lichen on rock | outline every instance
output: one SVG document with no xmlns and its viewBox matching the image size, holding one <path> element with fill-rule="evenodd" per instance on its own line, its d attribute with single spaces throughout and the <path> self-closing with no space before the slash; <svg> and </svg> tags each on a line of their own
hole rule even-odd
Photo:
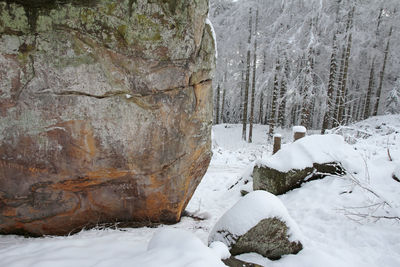
<svg viewBox="0 0 400 267">
<path fill-rule="evenodd" d="M 153 0 L 119 1 L 94 0 L 90 1 L 49 1 L 0 0 L 0 233 L 20 233 L 32 235 L 67 234 L 99 223 L 122 222 L 176 222 L 208 167 L 211 156 L 211 135 L 212 101 L 211 80 L 215 62 L 212 38 L 205 25 L 208 9 L 208 0 L 176 1 Z"/>
</svg>

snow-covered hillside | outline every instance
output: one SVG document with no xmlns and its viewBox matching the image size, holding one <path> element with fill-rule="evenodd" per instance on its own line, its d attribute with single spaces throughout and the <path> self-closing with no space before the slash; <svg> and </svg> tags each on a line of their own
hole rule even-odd
<svg viewBox="0 0 400 267">
<path fill-rule="evenodd" d="M 243 260 L 255 262 L 264 266 L 286 266 L 309 267 L 332 266 L 395 267 L 400 266 L 400 221 L 395 218 L 400 216 L 400 183 L 391 178 L 395 168 L 400 165 L 400 115 L 376 117 L 333 131 L 344 135 L 345 139 L 360 153 L 362 161 L 354 161 L 360 172 L 342 177 L 329 177 L 307 183 L 301 187 L 279 197 L 302 232 L 304 249 L 296 255 L 283 256 L 279 261 L 271 261 L 256 254 L 246 254 L 238 257 Z M 82 232 L 72 236 L 64 237 L 26 238 L 14 236 L 0 236 L 0 266 L 97 266 L 222 266 L 214 251 L 199 243 L 196 237 L 206 244 L 211 230 L 220 217 L 241 198 L 240 190 L 252 191 L 251 171 L 256 160 L 269 158 L 273 146 L 267 140 L 267 126 L 255 125 L 253 143 L 249 144 L 241 140 L 241 125 L 218 125 L 213 127 L 213 157 L 209 169 L 195 193 L 186 210 L 186 215 L 179 224 L 154 228 L 120 229 L 95 229 Z M 284 142 L 291 142 L 291 131 L 281 130 Z M 189 233 L 159 230 L 175 228 L 185 230 Z M 392 160 L 389 160 L 388 151 Z"/>
</svg>

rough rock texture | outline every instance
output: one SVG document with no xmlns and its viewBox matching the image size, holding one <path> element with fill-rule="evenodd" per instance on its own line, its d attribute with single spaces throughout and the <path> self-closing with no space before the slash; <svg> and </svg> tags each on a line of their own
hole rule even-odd
<svg viewBox="0 0 400 267">
<path fill-rule="evenodd" d="M 255 166 L 253 172 L 253 190 L 264 190 L 269 192 L 275 195 L 283 194 L 293 189 L 300 187 L 302 183 L 309 181 L 323 178 L 329 175 L 341 175 L 345 174 L 345 171 L 340 163 L 333 162 L 322 164 L 314 163 L 313 167 L 309 167 L 300 170 L 296 169 L 292 169 L 287 172 L 283 172 L 266 166 Z"/>
<path fill-rule="evenodd" d="M 210 246 L 215 242 L 223 242 L 229 249 L 231 255 L 237 255 L 247 253 L 258 253 L 273 260 L 278 259 L 285 254 L 296 254 L 302 249 L 302 245 L 300 241 L 303 237 L 296 223 L 290 216 L 286 208 L 278 197 L 265 191 L 260 190 L 249 193 L 238 201 L 235 205 L 223 214 L 214 226 L 209 235 L 208 242 Z"/>
<path fill-rule="evenodd" d="M 262 220 L 245 234 L 239 237 L 237 241 L 233 245 L 230 251 L 232 255 L 239 255 L 239 254 L 255 252 L 272 260 L 280 259 L 282 255 L 289 254 L 297 254 L 303 247 L 300 241 L 293 242 L 288 239 L 288 228 L 284 222 L 276 218 L 268 218 L 263 220 Z"/>
<path fill-rule="evenodd" d="M 103 222 L 176 222 L 208 167 L 211 156 L 210 148 L 212 109 L 211 76 L 215 64 L 214 45 L 210 26 L 205 24 L 208 10 L 208 0 L 92 0 L 88 1 L 76 0 L 55 1 L 49 0 L 0 0 L 0 233 L 11 233 L 37 235 L 50 234 L 62 235 Z"/>
</svg>

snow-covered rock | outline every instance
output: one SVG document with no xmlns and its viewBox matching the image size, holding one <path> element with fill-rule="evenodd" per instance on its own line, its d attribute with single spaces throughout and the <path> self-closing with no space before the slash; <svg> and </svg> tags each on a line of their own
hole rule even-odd
<svg viewBox="0 0 400 267">
<path fill-rule="evenodd" d="M 307 130 L 306 129 L 304 126 L 293 126 L 292 131 L 293 129 L 293 133 L 297 133 L 295 132 L 302 133 L 306 133 Z"/>
<path fill-rule="evenodd" d="M 277 195 L 281 194 L 298 187 L 304 182 L 324 177 L 330 174 L 342 175 L 347 171 L 354 173 L 359 172 L 362 160 L 358 152 L 345 142 L 342 136 L 336 135 L 312 135 L 285 146 L 274 155 L 265 160 L 258 161 L 253 172 L 253 190 L 265 190 Z"/>
<path fill-rule="evenodd" d="M 277 259 L 286 254 L 295 254 L 303 248 L 300 242 L 302 235 L 297 225 L 289 215 L 286 208 L 278 198 L 272 194 L 264 191 L 255 191 L 248 194 L 240 200 L 229 210 L 224 214 L 216 224 L 210 234 L 209 239 L 209 243 L 220 241 L 226 244 L 229 248 L 232 255 L 255 252 L 271 259 Z"/>
</svg>

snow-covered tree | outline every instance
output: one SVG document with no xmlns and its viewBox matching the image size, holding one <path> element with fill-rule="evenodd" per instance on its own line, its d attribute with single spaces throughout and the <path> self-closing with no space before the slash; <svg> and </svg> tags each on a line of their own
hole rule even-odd
<svg viewBox="0 0 400 267">
<path fill-rule="evenodd" d="M 385 113 L 390 114 L 399 114 L 400 112 L 400 78 L 398 78 L 396 83 L 392 90 L 389 92 L 386 100 L 386 104 Z"/>
<path fill-rule="evenodd" d="M 281 69 L 276 78 L 279 84 L 275 112 L 284 114 L 286 124 L 300 123 L 304 93 L 310 94 L 298 86 L 304 79 L 307 57 L 312 48 L 312 70 L 310 74 L 313 81 L 310 106 L 310 125 L 314 128 L 332 128 L 332 122 L 344 123 L 363 118 L 366 104 L 368 102 L 370 115 L 374 114 L 376 103 L 376 90 L 381 87 L 381 96 L 386 95 L 393 88 L 395 79 L 400 71 L 400 37 L 399 33 L 400 17 L 400 5 L 398 0 L 387 0 L 383 1 L 369 0 L 358 1 L 338 0 L 210 0 L 210 18 L 213 23 L 217 33 L 219 59 L 217 63 L 216 81 L 226 80 L 222 86 L 226 89 L 224 101 L 225 105 L 226 122 L 239 123 L 242 119 L 249 120 L 249 112 L 244 112 L 244 102 L 248 68 L 257 74 L 255 78 L 254 122 L 265 122 L 278 115 L 272 113 L 276 65 L 277 60 L 282 64 Z M 366 101 L 372 61 L 375 57 L 375 62 L 373 75 L 374 85 L 368 101 Z M 257 33 L 253 29 L 250 43 L 248 43 L 249 31 L 249 22 L 252 17 L 251 28 L 255 29 L 255 10 L 259 10 L 259 17 Z M 384 111 L 387 99 L 381 99 L 378 114 Z M 390 51 L 386 50 L 390 27 L 394 28 L 390 37 Z M 250 66 L 246 64 L 248 51 L 252 52 Z M 287 60 L 289 67 L 289 75 L 282 71 Z M 256 56 L 252 53 L 255 40 L 257 40 Z M 286 102 L 284 111 L 281 105 L 283 98 Z M 380 74 L 385 61 L 384 75 Z M 248 82 L 254 80 L 251 73 Z M 250 14 L 250 7 L 254 12 Z"/>
</svg>

